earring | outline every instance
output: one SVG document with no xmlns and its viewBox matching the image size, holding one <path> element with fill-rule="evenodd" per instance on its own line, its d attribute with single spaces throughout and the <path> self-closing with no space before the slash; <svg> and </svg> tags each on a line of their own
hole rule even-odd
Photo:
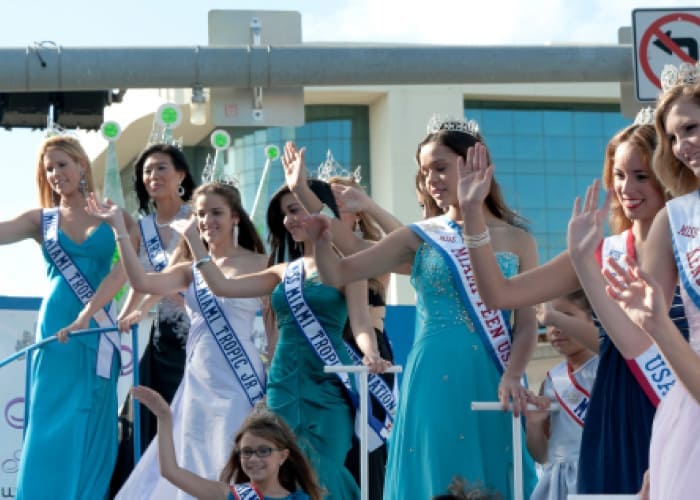
<svg viewBox="0 0 700 500">
<path fill-rule="evenodd" d="M 184 187 L 180 184 L 178 186 L 177 193 L 179 197 L 183 197 L 185 195 L 185 191 Z"/>
<path fill-rule="evenodd" d="M 355 235 L 359 238 L 363 238 L 364 235 L 360 225 L 360 222 L 358 218 L 356 218 L 354 227 L 353 231 Z"/>
<path fill-rule="evenodd" d="M 238 248 L 239 231 L 239 227 L 237 223 L 233 225 L 233 244 L 234 248 Z"/>
<path fill-rule="evenodd" d="M 88 185 L 86 180 L 84 171 L 81 170 L 80 178 L 79 183 L 79 190 L 84 197 L 87 193 L 88 189 Z"/>
</svg>

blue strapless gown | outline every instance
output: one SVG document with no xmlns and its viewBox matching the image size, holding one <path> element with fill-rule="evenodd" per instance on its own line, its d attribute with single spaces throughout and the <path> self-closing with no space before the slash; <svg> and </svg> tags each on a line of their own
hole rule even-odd
<svg viewBox="0 0 700 500">
<path fill-rule="evenodd" d="M 115 355 L 112 360 L 111 379 L 97 377 L 96 368 L 99 335 L 90 335 L 71 339 L 67 344 L 52 343 L 37 352 L 33 364 L 28 425 L 21 456 L 17 495 L 17 499 L 32 500 L 44 498 L 74 500 L 79 499 L 92 500 L 105 498 L 116 458 L 117 446 L 117 403 L 116 386 L 119 373 L 119 356 Z M 109 272 L 115 248 L 113 232 L 104 222 L 94 230 L 82 244 L 77 244 L 59 230 L 59 242 L 95 289 Z M 46 261 L 51 290 L 42 302 L 38 318 L 37 341 L 51 336 L 75 320 L 83 306 L 43 249 L 43 254 Z M 96 328 L 97 324 L 92 320 L 89 328 Z"/>
<path fill-rule="evenodd" d="M 268 376 L 267 389 L 267 404 L 270 410 L 283 417 L 295 433 L 299 446 L 309 459 L 329 497 L 334 500 L 359 499 L 359 488 L 344 464 L 347 453 L 351 446 L 354 412 L 343 387 L 335 374 L 324 374 L 322 363 L 293 319 L 286 300 L 283 287 L 278 284 L 271 296 L 271 304 L 277 316 L 279 338 Z M 347 314 L 345 298 L 337 289 L 321 284 L 316 276 L 311 276 L 304 281 L 304 297 L 325 329 L 344 364 L 352 364 L 344 348 L 342 336 Z"/>
<path fill-rule="evenodd" d="M 513 497 L 512 418 L 509 413 L 491 412 L 473 412 L 470 407 L 472 401 L 496 401 L 500 375 L 467 314 L 446 263 L 433 246 L 423 243 L 417 251 L 413 266 L 412 282 L 417 292 L 415 340 L 404 368 L 397 414 L 389 444 L 389 455 L 385 483 L 385 500 L 426 499 L 445 493 L 454 476 L 462 476 L 470 485 L 483 487 L 508 499 Z M 525 451 L 523 464 L 525 498 L 529 498 L 535 483 L 534 464 Z M 519 264 L 516 255 L 499 253 L 497 258 L 504 275 L 508 277 L 517 273 Z"/>
</svg>

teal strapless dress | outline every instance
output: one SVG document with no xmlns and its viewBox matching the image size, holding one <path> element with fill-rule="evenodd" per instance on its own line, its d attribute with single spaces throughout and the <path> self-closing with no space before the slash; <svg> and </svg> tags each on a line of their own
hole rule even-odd
<svg viewBox="0 0 700 500">
<path fill-rule="evenodd" d="M 342 386 L 336 375 L 323 373 L 323 364 L 313 350 L 303 333 L 299 330 L 289 309 L 282 286 L 278 285 L 271 295 L 271 303 L 277 317 L 279 338 L 268 376 L 267 391 L 267 402 L 269 409 L 284 418 L 296 434 L 299 446 L 309 459 L 329 497 L 333 499 L 359 499 L 359 490 L 353 478 L 344 465 L 346 455 L 351 446 L 354 412 Z M 338 290 L 320 283 L 316 275 L 307 278 L 304 283 L 304 297 L 325 329 L 344 364 L 351 363 L 343 345 L 342 334 L 347 315 L 347 310 L 344 296 Z"/>
<path fill-rule="evenodd" d="M 507 499 L 513 498 L 512 420 L 510 414 L 497 412 L 472 412 L 470 405 L 472 401 L 496 401 L 500 376 L 464 308 L 447 265 L 439 253 L 424 242 L 416 253 L 411 280 L 417 294 L 415 339 L 404 369 L 396 419 L 389 444 L 389 455 L 385 483 L 385 500 L 428 499 L 447 492 L 447 487 L 455 476 L 462 476 L 470 485 L 485 488 Z M 519 265 L 517 255 L 500 252 L 496 257 L 506 277 L 517 273 Z M 525 499 L 529 497 L 536 481 L 532 459 L 524 452 L 524 466 Z"/>
<path fill-rule="evenodd" d="M 65 344 L 52 343 L 37 351 L 33 361 L 30 393 L 29 420 L 22 450 L 18 480 L 17 499 L 30 500 L 50 497 L 55 499 L 88 500 L 105 498 L 117 453 L 117 401 L 116 386 L 119 373 L 119 355 L 115 355 L 112 360 L 111 379 L 96 376 L 96 368 L 99 338 L 96 334 L 74 338 Z M 113 231 L 103 222 L 81 243 L 76 243 L 59 230 L 57 239 L 95 290 L 109 272 L 115 247 Z M 49 337 L 75 320 L 83 305 L 71 290 L 66 280 L 50 259 L 43 247 L 50 287 L 48 295 L 43 299 L 38 318 L 36 340 Z M 93 319 L 89 328 L 97 328 Z"/>
</svg>

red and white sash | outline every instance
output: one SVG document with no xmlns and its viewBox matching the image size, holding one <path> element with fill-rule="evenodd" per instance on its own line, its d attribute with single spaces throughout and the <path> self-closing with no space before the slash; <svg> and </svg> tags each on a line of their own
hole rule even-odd
<svg viewBox="0 0 700 500">
<path fill-rule="evenodd" d="M 566 362 L 562 362 L 549 371 L 547 375 L 552 384 L 557 401 L 570 417 L 579 425 L 583 427 L 587 411 L 590 401 L 590 388 L 584 388 L 576 379 L 570 365 Z"/>
<path fill-rule="evenodd" d="M 443 215 L 409 225 L 412 230 L 425 241 L 433 246 L 443 257 L 455 280 L 456 286 L 465 307 L 486 349 L 500 374 L 504 372 L 508 364 L 511 351 L 511 336 L 510 325 L 506 320 L 502 311 L 488 308 L 483 302 L 477 289 L 475 274 L 471 264 L 468 249 L 464 246 L 461 234 L 461 228 L 448 217 Z"/>
<path fill-rule="evenodd" d="M 656 344 L 652 343 L 646 351 L 635 358 L 625 360 L 632 374 L 653 405 L 657 407 L 661 400 L 668 392 L 675 382 L 675 375 L 672 371 L 659 351 Z M 623 256 L 627 256 L 632 261 L 636 261 L 636 253 L 632 231 L 629 229 L 619 234 L 606 237 L 599 248 L 596 256 L 602 268 L 608 268 L 606 261 L 611 256 L 620 266 L 626 267 Z"/>
<path fill-rule="evenodd" d="M 264 500 L 264 496 L 256 487 L 249 483 L 243 483 L 241 484 L 231 485 L 230 490 L 235 500 Z"/>
</svg>

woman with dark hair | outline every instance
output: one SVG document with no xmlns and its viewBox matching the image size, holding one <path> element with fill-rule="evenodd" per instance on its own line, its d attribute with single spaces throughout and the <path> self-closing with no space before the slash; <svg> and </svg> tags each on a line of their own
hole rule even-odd
<svg viewBox="0 0 700 500">
<path fill-rule="evenodd" d="M 169 225 L 174 220 L 190 217 L 189 202 L 195 185 L 186 158 L 180 149 L 171 144 L 154 144 L 147 147 L 138 157 L 134 166 L 134 187 L 138 201 L 139 211 L 142 215 L 138 225 L 130 234 L 131 240 L 137 250 L 144 269 L 148 272 L 161 272 L 175 257 L 175 251 L 181 238 Z M 148 343 L 139 365 L 140 382 L 158 391 L 167 401 L 171 401 L 182 377 L 185 361 L 185 348 L 189 326 L 189 319 L 185 311 L 182 296 L 169 291 L 162 296 L 146 296 L 131 289 L 119 316 L 119 326 L 122 331 L 128 331 L 132 325 L 141 321 L 153 306 L 157 304 L 157 315 L 152 325 Z M 122 426 L 119 456 L 112 483 L 112 491 L 117 491 L 133 468 L 133 433 L 128 419 L 129 405 L 125 405 L 120 420 Z M 141 417 L 141 450 L 146 449 L 156 432 L 156 419 L 147 413 Z"/>
<path fill-rule="evenodd" d="M 58 135 L 46 139 L 40 147 L 36 165 L 36 177 L 40 206 L 9 220 L 0 221 L 0 246 L 32 238 L 41 246 L 46 265 L 49 292 L 41 302 L 36 331 L 37 342 L 56 335 L 61 343 L 49 343 L 33 355 L 26 427 L 17 481 L 16 497 L 25 500 L 45 498 L 47 494 L 74 499 L 105 498 L 117 453 L 117 384 L 120 366 L 120 338 L 115 332 L 77 337 L 66 343 L 68 332 L 88 328 L 112 328 L 116 325 L 110 300 L 124 283 L 124 273 L 120 266 L 111 267 L 116 244 L 109 228 L 85 209 L 87 193 L 93 189 L 90 161 L 79 141 L 71 136 Z"/>
<path fill-rule="evenodd" d="M 535 342 L 537 329 L 534 309 L 529 307 L 515 311 L 512 339 L 510 334 L 511 312 L 486 310 L 474 290 L 464 257 L 467 253 L 461 234 L 461 223 L 471 215 L 459 206 L 458 186 L 467 151 L 474 146 L 482 144 L 482 139 L 473 123 L 450 120 L 431 122 L 428 135 L 418 146 L 416 157 L 430 194 L 445 214 L 396 230 L 368 249 L 339 260 L 330 246 L 330 225 L 325 218 L 310 216 L 305 227 L 310 239 L 315 242 L 316 258 L 322 281 L 333 286 L 383 274 L 408 264 L 412 266 L 412 282 L 417 292 L 415 340 L 404 369 L 398 407 L 390 440 L 384 494 L 386 499 L 429 498 L 442 493 L 453 477 L 459 475 L 471 483 L 479 483 L 512 498 L 512 417 L 508 414 L 486 414 L 471 411 L 470 405 L 473 400 L 492 400 L 497 395 L 505 407 L 511 399 L 518 414 L 527 396 L 520 381 Z M 498 186 L 494 181 L 487 201 L 479 208 L 493 229 L 498 263 L 508 276 L 534 267 L 538 259 L 533 238 L 517 225 L 521 221 L 503 202 Z M 527 497 L 534 484 L 533 461 L 525 454 L 525 493 Z M 482 244 L 488 236 L 466 240 L 466 246 Z"/>
<path fill-rule="evenodd" d="M 253 297 L 271 295 L 271 303 L 276 315 L 279 337 L 268 375 L 267 398 L 268 407 L 283 418 L 296 434 L 299 444 L 319 476 L 319 481 L 331 498 L 352 499 L 359 497 L 359 488 L 343 464 L 350 445 L 353 429 L 353 409 L 347 394 L 353 390 L 348 378 L 323 372 L 325 364 L 351 364 L 350 359 L 344 348 L 342 334 L 345 321 L 349 317 L 356 340 L 364 355 L 363 362 L 374 371 L 382 371 L 388 365 L 380 357 L 367 310 L 367 285 L 364 280 L 341 288 L 328 287 L 319 282 L 313 257 L 313 246 L 301 224 L 305 211 L 295 196 L 285 185 L 271 199 L 267 212 L 271 251 L 270 267 L 259 273 L 228 278 L 210 263 L 193 225 L 185 229 L 184 234 L 205 280 L 215 295 L 232 297 Z M 308 182 L 315 195 L 337 215 L 338 211 L 330 187 L 324 182 L 313 180 Z"/>
<path fill-rule="evenodd" d="M 299 447 L 295 435 L 284 420 L 265 408 L 264 402 L 258 403 L 243 423 L 235 436 L 229 457 L 217 480 L 212 480 L 195 473 L 179 464 L 174 448 L 172 414 L 167 404 L 159 394 L 146 387 L 140 386 L 133 389 L 134 396 L 158 417 L 158 459 L 161 474 L 171 483 L 189 494 L 202 499 L 235 500 L 245 499 L 274 500 L 322 500 L 322 492 L 313 469 Z"/>
<path fill-rule="evenodd" d="M 256 402 L 264 397 L 265 377 L 263 366 L 252 339 L 253 323 L 260 306 L 260 299 L 222 299 L 214 296 L 207 288 L 188 255 L 183 255 L 184 261 L 169 266 L 160 273 L 144 271 L 133 248 L 125 241 L 121 246 L 124 265 L 133 288 L 138 292 L 160 295 L 180 290 L 184 291 L 186 310 L 192 324 L 187 342 L 184 375 L 171 404 L 174 421 L 175 445 L 178 460 L 186 469 L 213 480 L 226 463 L 231 440 L 243 420 Z M 200 186 L 193 194 L 193 209 L 202 242 L 208 249 L 209 254 L 226 275 L 252 273 L 264 269 L 267 261 L 262 243 L 249 217 L 242 207 L 239 191 L 231 185 L 214 182 Z M 123 499 L 139 498 L 164 499 L 183 498 L 184 494 L 159 475 L 156 445 L 153 441 L 116 496 Z M 99 207 L 90 200 L 94 212 L 105 217 L 119 235 L 124 234 L 118 207 L 111 208 Z"/>
</svg>

